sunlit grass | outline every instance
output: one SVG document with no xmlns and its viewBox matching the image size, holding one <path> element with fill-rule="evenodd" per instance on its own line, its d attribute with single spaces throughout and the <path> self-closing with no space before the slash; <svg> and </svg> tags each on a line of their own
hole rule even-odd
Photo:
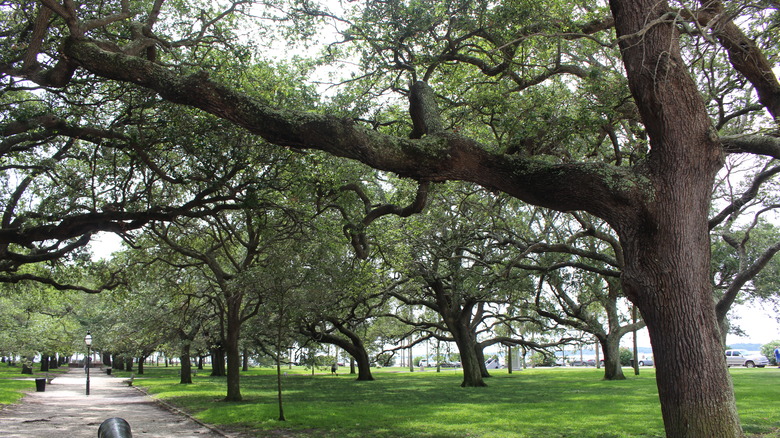
<svg viewBox="0 0 780 438">
<path fill-rule="evenodd" d="M 21 373 L 22 368 L 19 366 L 10 366 L 4 363 L 0 365 L 0 405 L 4 405 L 14 403 L 21 399 L 24 395 L 24 391 L 35 390 L 35 385 L 34 378 L 43 376 L 38 373 L 34 375 L 24 374 Z"/>
<path fill-rule="evenodd" d="M 275 368 L 255 368 L 241 374 L 242 402 L 224 402 L 225 378 L 209 377 L 210 370 L 199 371 L 192 385 L 179 385 L 178 367 L 146 367 L 143 375 L 136 374 L 135 385 L 147 387 L 150 394 L 182 408 L 203 421 L 224 428 L 268 436 L 270 431 L 285 430 L 290 436 L 325 438 L 393 437 L 434 438 L 477 437 L 481 438 L 572 437 L 597 438 L 643 438 L 664 436 L 655 380 L 655 369 L 644 368 L 638 377 L 626 368 L 627 381 L 602 381 L 603 371 L 590 368 L 566 369 L 529 369 L 507 374 L 506 370 L 494 370 L 486 388 L 460 388 L 461 376 L 460 370 L 413 372 L 399 368 L 375 370 L 375 382 L 358 382 L 342 368 L 338 376 L 331 376 L 329 371 L 318 371 L 314 377 L 303 368 L 284 369 L 284 408 L 287 421 L 278 422 Z M 780 436 L 780 369 L 738 369 L 731 370 L 743 427 L 750 438 Z M 9 384 L 20 382 L 7 379 L 0 371 L 0 397 L 15 391 Z M 114 371 L 120 378 L 131 373 Z M 30 390 L 32 381 L 21 382 Z"/>
<path fill-rule="evenodd" d="M 223 402 L 225 378 L 213 378 L 202 374 L 195 378 L 195 385 L 179 385 L 177 376 L 138 383 L 149 386 L 150 392 L 191 412 L 202 421 L 228 428 L 257 431 L 257 437 L 269 430 L 283 429 L 304 437 L 454 437 L 592 437 L 597 438 L 664 437 L 653 368 L 643 369 L 639 377 L 627 370 L 627 381 L 602 381 L 602 371 L 594 369 L 530 369 L 507 374 L 506 370 L 494 371 L 487 388 L 460 388 L 461 376 L 460 371 L 409 373 L 402 369 L 377 370 L 374 382 L 358 382 L 350 375 L 331 376 L 326 373 L 312 376 L 300 369 L 286 369 L 284 399 L 286 422 L 279 422 L 274 370 L 265 368 L 242 373 L 242 394 L 245 401 L 238 403 Z M 769 436 L 780 427 L 780 418 L 776 408 L 780 399 L 780 372 L 768 370 L 734 370 L 736 391 L 745 431 L 754 436 Z"/>
</svg>

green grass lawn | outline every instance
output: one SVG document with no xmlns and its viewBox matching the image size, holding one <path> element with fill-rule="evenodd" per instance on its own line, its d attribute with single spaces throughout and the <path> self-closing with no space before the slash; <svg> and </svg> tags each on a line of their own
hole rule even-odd
<svg viewBox="0 0 780 438">
<path fill-rule="evenodd" d="M 241 374 L 243 402 L 222 402 L 225 392 L 225 378 L 213 378 L 202 372 L 194 379 L 194 385 L 178 385 L 177 368 L 147 367 L 144 376 L 137 376 L 136 385 L 144 386 L 156 397 L 183 408 L 201 420 L 228 429 L 248 431 L 257 430 L 257 436 L 267 436 L 269 431 L 284 430 L 297 437 L 408 437 L 412 438 L 457 437 L 582 437 L 603 438 L 664 436 L 653 368 L 642 369 L 640 377 L 626 368 L 628 380 L 611 382 L 601 380 L 603 371 L 589 368 L 567 369 L 528 369 L 508 375 L 505 370 L 494 371 L 487 388 L 460 388 L 461 376 L 459 371 L 410 373 L 395 369 L 377 370 L 374 382 L 356 382 L 354 376 L 321 374 L 312 377 L 303 369 L 284 370 L 289 374 L 284 379 L 284 406 L 287 422 L 279 422 L 274 370 L 254 369 Z M 734 384 L 743 426 L 749 437 L 780 437 L 780 369 L 733 369 Z"/>
<path fill-rule="evenodd" d="M 35 391 L 35 383 L 33 379 L 37 377 L 45 377 L 45 373 L 42 374 L 37 371 L 37 366 L 34 370 L 35 375 L 21 374 L 22 366 L 16 366 L 12 367 L 2 362 L 0 365 L 0 406 L 16 402 L 24 396 L 24 391 Z M 52 371 L 51 374 L 58 372 L 64 372 L 64 369 L 59 371 Z"/>
</svg>

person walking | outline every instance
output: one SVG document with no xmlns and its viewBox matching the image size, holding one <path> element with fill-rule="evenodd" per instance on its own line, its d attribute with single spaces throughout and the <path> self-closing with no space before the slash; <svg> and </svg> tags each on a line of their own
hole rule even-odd
<svg viewBox="0 0 780 438">
<path fill-rule="evenodd" d="M 779 369 L 780 367 L 780 345 L 778 345 L 774 350 L 774 356 Z"/>
</svg>

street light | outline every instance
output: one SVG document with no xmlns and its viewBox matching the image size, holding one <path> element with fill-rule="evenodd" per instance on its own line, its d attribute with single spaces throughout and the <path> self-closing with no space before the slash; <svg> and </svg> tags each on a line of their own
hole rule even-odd
<svg viewBox="0 0 780 438">
<path fill-rule="evenodd" d="M 86 369 L 86 395 L 88 396 L 90 393 L 90 361 L 91 353 L 92 337 L 89 330 L 85 337 L 84 341 L 87 347 L 87 355 L 85 359 Z"/>
</svg>

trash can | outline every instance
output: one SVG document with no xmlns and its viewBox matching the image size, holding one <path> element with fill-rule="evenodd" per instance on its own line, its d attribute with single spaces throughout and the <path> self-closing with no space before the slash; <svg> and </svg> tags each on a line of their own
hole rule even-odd
<svg viewBox="0 0 780 438">
<path fill-rule="evenodd" d="M 122 418 L 116 417 L 112 417 L 103 421 L 98 430 L 98 438 L 132 438 L 131 428 L 128 422 Z"/>
<path fill-rule="evenodd" d="M 107 368 L 106 371 L 107 375 L 111 375 L 112 371 L 112 368 Z"/>
<path fill-rule="evenodd" d="M 36 387 L 36 391 L 39 392 L 43 392 L 45 391 L 46 383 L 46 379 L 44 378 L 37 378 L 35 379 Z"/>
</svg>

